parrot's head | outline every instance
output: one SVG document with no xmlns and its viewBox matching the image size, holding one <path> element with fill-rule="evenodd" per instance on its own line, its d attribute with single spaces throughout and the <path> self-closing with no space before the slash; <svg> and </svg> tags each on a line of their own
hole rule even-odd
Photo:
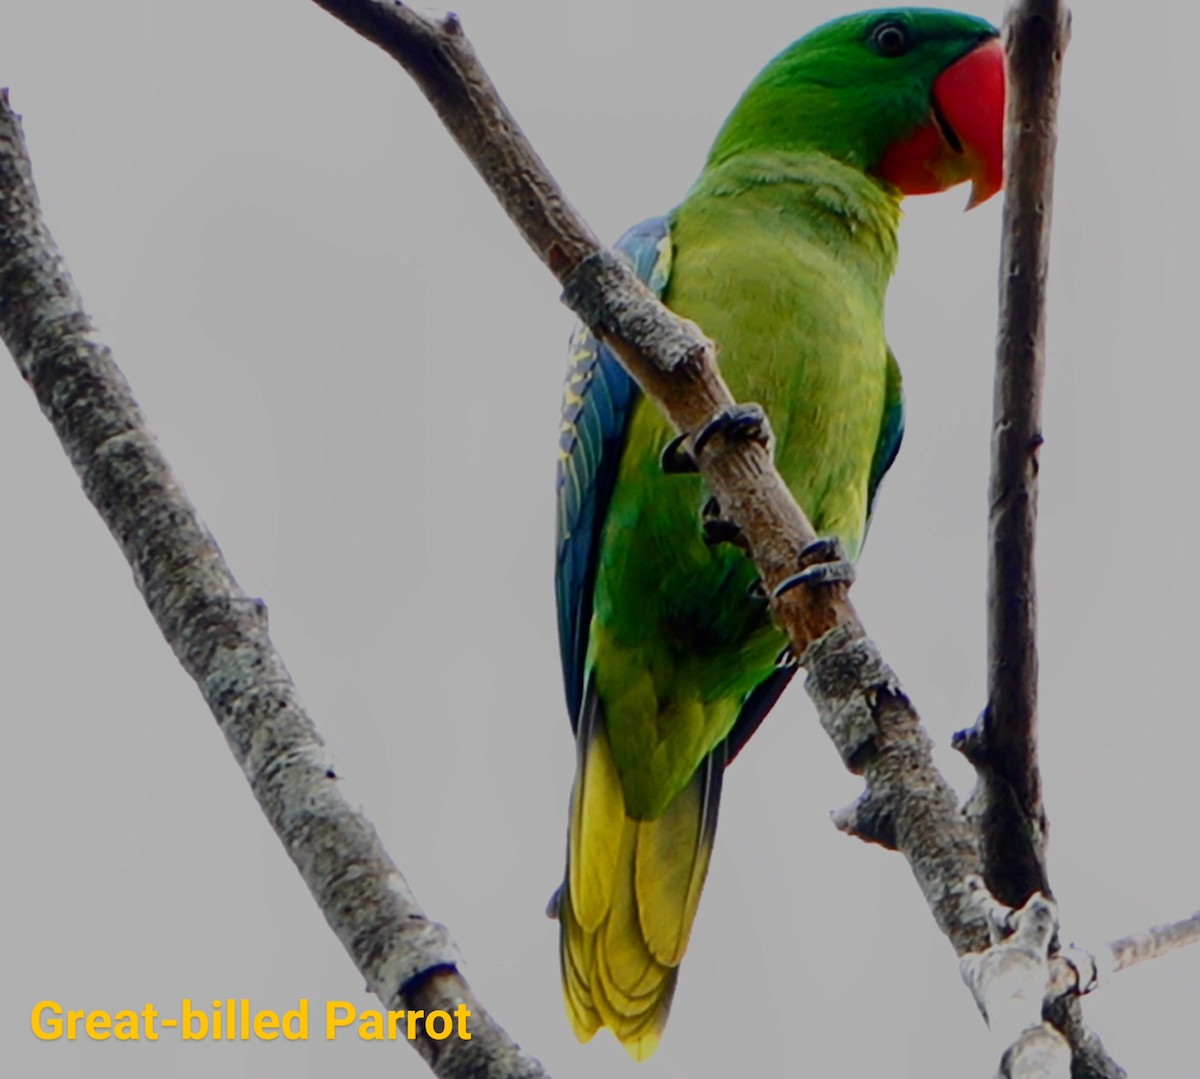
<svg viewBox="0 0 1200 1079">
<path fill-rule="evenodd" d="M 710 166 L 747 151 L 818 150 L 893 184 L 904 195 L 938 192 L 969 179 L 974 185 L 969 207 L 986 200 L 1002 187 L 1005 92 L 1005 58 L 997 30 L 983 19 L 947 11 L 907 8 L 870 11 L 834 20 L 815 29 L 772 60 L 751 85 L 719 134 L 710 158 Z"/>
</svg>

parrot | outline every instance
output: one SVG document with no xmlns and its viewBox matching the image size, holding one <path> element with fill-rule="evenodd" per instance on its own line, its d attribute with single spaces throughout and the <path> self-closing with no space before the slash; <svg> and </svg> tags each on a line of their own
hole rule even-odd
<svg viewBox="0 0 1200 1079">
<path fill-rule="evenodd" d="M 1005 56 L 996 27 L 968 14 L 904 7 L 860 13 L 826 22 L 778 54 L 755 78 L 723 124 L 696 183 L 672 212 L 633 227 L 615 245 L 642 281 L 676 314 L 695 323 L 717 344 L 719 367 L 736 400 L 759 403 L 769 420 L 777 469 L 820 537 L 837 545 L 838 560 L 850 569 L 861 551 L 879 484 L 896 457 L 905 425 L 901 374 L 884 335 L 884 292 L 896 266 L 901 199 L 971 181 L 970 209 L 996 193 L 1003 184 Z M 547 911 L 560 922 L 560 966 L 567 1017 L 580 1042 L 607 1026 L 636 1061 L 650 1057 L 661 1039 L 713 850 L 723 773 L 774 705 L 798 667 L 784 635 L 773 623 L 750 561 L 718 526 L 720 515 L 669 422 L 597 337 L 581 326 L 571 340 L 557 463 L 556 600 L 565 689 L 576 749 L 564 878 Z"/>
</svg>

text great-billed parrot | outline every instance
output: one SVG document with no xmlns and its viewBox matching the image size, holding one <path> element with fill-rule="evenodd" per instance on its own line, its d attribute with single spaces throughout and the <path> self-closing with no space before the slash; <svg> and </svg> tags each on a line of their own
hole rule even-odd
<svg viewBox="0 0 1200 1079">
<path fill-rule="evenodd" d="M 777 468 L 820 536 L 838 540 L 852 561 L 861 549 L 878 483 L 895 457 L 904 427 L 900 372 L 884 338 L 884 296 L 896 262 L 900 198 L 973 180 L 972 206 L 1001 187 L 1005 61 L 995 28 L 978 17 L 920 8 L 856 14 L 822 25 L 781 53 L 753 81 L 722 128 L 697 183 L 673 212 L 633 228 L 616 246 L 671 309 L 695 322 L 718 344 L 720 367 L 736 399 L 761 403 L 773 427 Z M 582 329 L 572 341 L 558 475 L 557 602 L 568 706 L 577 741 L 577 770 L 571 799 L 565 880 L 551 904 L 561 923 L 561 965 L 567 1014 L 581 1041 L 608 1025 L 636 1060 L 650 1056 L 661 1036 L 711 856 L 723 770 L 771 708 L 794 671 L 763 601 L 752 596 L 755 568 L 734 545 L 706 543 L 700 516 L 707 494 L 698 475 L 665 475 L 660 458 L 675 434 L 654 403 L 646 400 L 606 347 Z"/>
</svg>

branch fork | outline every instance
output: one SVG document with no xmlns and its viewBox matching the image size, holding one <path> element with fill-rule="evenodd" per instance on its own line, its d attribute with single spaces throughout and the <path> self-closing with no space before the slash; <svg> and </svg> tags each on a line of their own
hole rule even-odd
<svg viewBox="0 0 1200 1079">
<path fill-rule="evenodd" d="M 966 882 L 987 922 L 992 945 L 982 953 L 969 953 L 960 959 L 960 971 L 991 1031 L 993 1047 L 1000 1061 L 997 1077 L 1011 1079 L 1070 1079 L 1071 1049 L 1067 1039 L 1043 1018 L 1043 1002 L 1050 977 L 1050 953 L 1058 930 L 1057 904 L 1038 892 L 1018 911 L 994 900 L 978 876 Z"/>
</svg>

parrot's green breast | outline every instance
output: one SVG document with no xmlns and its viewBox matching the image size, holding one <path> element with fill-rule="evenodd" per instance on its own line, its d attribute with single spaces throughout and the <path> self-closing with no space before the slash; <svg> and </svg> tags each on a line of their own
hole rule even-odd
<svg viewBox="0 0 1200 1079">
<path fill-rule="evenodd" d="M 664 300 L 718 343 L 720 368 L 736 399 L 761 404 L 771 419 L 778 469 L 820 535 L 841 539 L 851 559 L 857 556 L 866 528 L 869 479 L 883 424 L 889 360 L 883 330 L 883 294 L 894 265 L 898 200 L 878 183 L 819 154 L 746 155 L 707 173 L 672 218 L 673 265 Z M 746 695 L 769 675 L 786 640 L 770 623 L 765 603 L 747 594 L 756 574 L 747 558 L 731 545 L 707 546 L 698 523 L 707 492 L 698 476 L 664 475 L 658 459 L 674 432 L 652 401 L 636 403 L 600 543 L 588 666 L 608 720 L 608 735 L 631 815 L 655 818 L 691 778 L 701 760 L 730 732 Z"/>
</svg>

